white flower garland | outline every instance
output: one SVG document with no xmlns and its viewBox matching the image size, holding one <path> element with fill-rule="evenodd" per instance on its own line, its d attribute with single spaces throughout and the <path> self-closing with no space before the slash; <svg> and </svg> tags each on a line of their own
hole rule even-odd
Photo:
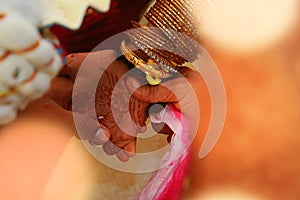
<svg viewBox="0 0 300 200">
<path fill-rule="evenodd" d="M 56 23 L 61 24 L 67 27 L 75 29 L 79 27 L 81 23 L 87 7 L 92 6 L 100 11 L 105 12 L 109 9 L 110 0 L 80 0 L 70 3 L 69 1 L 55 0 L 0 0 L 0 126 L 13 121 L 16 117 L 18 110 L 24 109 L 31 100 L 41 97 L 49 88 L 51 79 L 56 76 L 62 66 L 62 62 L 60 57 L 50 42 L 40 36 L 37 26 L 47 26 Z"/>
<path fill-rule="evenodd" d="M 60 57 L 51 43 L 45 39 L 41 37 L 35 24 L 24 17 L 17 12 L 1 7 L 0 10 L 0 126 L 15 120 L 18 110 L 24 109 L 29 102 L 34 99 L 40 98 L 49 88 L 51 80 L 58 73 L 62 66 L 62 62 Z"/>
</svg>

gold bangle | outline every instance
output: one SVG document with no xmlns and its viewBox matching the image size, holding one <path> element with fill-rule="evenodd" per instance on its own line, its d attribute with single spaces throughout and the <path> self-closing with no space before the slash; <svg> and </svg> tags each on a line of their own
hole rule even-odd
<svg viewBox="0 0 300 200">
<path fill-rule="evenodd" d="M 181 12 L 181 8 L 179 8 L 174 5 L 168 1 L 169 2 L 156 2 L 158 3 L 154 6 L 157 6 L 162 9 L 163 8 L 165 8 L 165 10 L 169 11 L 175 20 L 177 20 L 182 23 L 180 24 L 185 26 L 187 25 L 191 27 L 193 26 L 190 23 L 192 16 L 187 12 Z"/>
<path fill-rule="evenodd" d="M 158 27 L 160 27 L 163 32 L 165 33 L 169 40 L 173 41 L 173 45 L 174 43 L 175 45 L 179 50 L 180 51 L 184 52 L 188 47 L 183 48 L 181 44 L 180 46 L 176 41 L 178 38 L 172 34 L 172 32 L 168 29 L 169 28 L 165 26 L 163 22 L 162 23 L 158 17 L 157 19 L 157 16 L 150 12 L 148 12 L 145 17 L 149 20 L 155 25 Z"/>
<path fill-rule="evenodd" d="M 165 16 L 166 19 L 169 24 L 173 24 L 176 30 L 180 31 L 184 29 L 182 29 L 183 24 L 181 24 L 180 25 L 179 20 L 174 19 L 174 16 L 164 7 L 160 7 L 159 3 L 158 5 L 157 3 L 154 7 L 153 5 L 153 9 Z"/>
<path fill-rule="evenodd" d="M 178 31 L 180 30 L 178 26 L 176 26 L 177 23 L 176 22 L 171 20 L 169 16 L 165 14 L 163 14 L 163 10 L 158 10 L 155 5 L 154 7 L 153 5 L 152 10 L 153 14 L 160 18 L 163 22 L 163 24 L 169 28 L 170 28 L 174 30 Z"/>
<path fill-rule="evenodd" d="M 133 45 L 142 51 L 134 52 L 127 45 L 124 40 L 121 45 L 121 50 L 126 58 L 138 68 L 153 77 L 162 78 L 170 77 L 174 73 L 178 72 L 176 69 L 178 65 L 181 65 L 188 60 L 188 61 L 192 62 L 199 56 L 198 47 L 194 41 L 189 39 L 191 38 L 199 42 L 200 42 L 200 37 L 195 26 L 196 17 L 192 14 L 194 10 L 199 10 L 199 8 L 195 8 L 196 2 L 195 0 L 156 0 L 155 4 L 153 5 L 145 15 L 147 21 L 157 27 L 159 31 L 152 30 L 148 27 L 144 27 L 136 23 L 132 24 L 139 29 L 137 29 L 127 33 L 132 45 Z M 173 51 L 180 52 L 177 56 Z M 138 53 L 143 52 L 143 55 Z"/>
<path fill-rule="evenodd" d="M 155 6 L 159 7 L 159 11 L 163 9 L 170 13 L 172 13 L 171 16 L 182 26 L 181 30 L 187 35 L 191 36 L 195 40 L 200 42 L 200 36 L 197 30 L 193 25 L 195 21 L 199 21 L 199 19 L 197 20 L 195 19 L 195 15 L 192 15 L 192 10 L 184 4 L 185 2 L 179 3 L 181 2 L 173 1 L 158 1 Z M 192 4 L 194 3 L 193 1 Z"/>
<path fill-rule="evenodd" d="M 186 40 L 185 42 L 184 40 L 181 36 L 183 35 L 179 34 L 178 29 L 176 29 L 176 27 L 172 24 L 174 23 L 170 23 L 165 16 L 163 16 L 154 6 L 152 10 L 153 13 L 152 13 L 157 19 L 158 20 L 162 22 L 164 26 L 172 30 L 175 30 L 170 33 L 176 38 L 176 40 L 180 42 L 180 43 L 183 47 L 183 49 L 189 49 L 189 45 L 186 44 Z M 187 35 L 186 33 L 185 35 Z"/>
<path fill-rule="evenodd" d="M 194 31 L 192 29 L 193 26 L 192 25 L 190 22 L 191 21 L 190 19 L 186 17 L 187 20 L 183 20 L 182 15 L 183 17 L 183 14 L 179 14 L 171 8 L 172 6 L 168 4 L 157 4 L 155 5 L 158 10 L 164 13 L 166 14 L 164 15 L 168 15 L 171 20 L 171 23 L 173 23 L 178 26 L 178 28 L 179 30 L 187 35 L 194 35 Z"/>
<path fill-rule="evenodd" d="M 170 48 L 170 45 L 169 45 L 167 40 L 166 39 L 164 40 L 158 37 L 158 35 L 153 35 L 148 33 L 148 31 L 144 31 L 144 30 L 145 29 L 139 28 L 125 33 L 130 38 L 134 40 L 142 41 L 143 42 L 149 44 L 146 46 L 153 48 L 162 48 L 163 44 L 165 46 L 167 46 L 167 48 Z M 154 37 L 157 36 L 157 38 Z"/>
<path fill-rule="evenodd" d="M 122 41 L 120 47 L 120 49 L 127 60 L 133 64 L 137 68 L 141 70 L 147 74 L 149 74 L 154 77 L 157 78 L 161 79 L 170 77 L 170 74 L 167 72 L 161 71 L 156 69 L 157 67 L 157 65 L 153 63 L 154 64 L 146 62 L 140 58 L 132 51 L 128 48 L 125 42 L 126 41 Z"/>
<path fill-rule="evenodd" d="M 138 28 L 126 33 L 129 37 L 132 42 L 146 54 L 153 59 L 154 55 L 150 56 L 148 51 L 150 48 L 152 52 L 155 51 L 155 53 L 167 60 L 163 65 L 166 68 L 174 68 L 174 65 L 170 64 L 165 64 L 168 63 L 172 62 L 176 63 L 175 67 L 184 63 L 186 60 L 180 56 L 168 51 L 173 49 L 175 48 L 174 43 L 174 41 L 172 46 L 170 43 L 173 42 L 164 38 L 160 39 L 160 34 L 155 33 L 151 28 Z M 170 71 L 174 72 L 174 69 Z M 137 45 L 139 44 L 140 46 Z M 142 49 L 144 48 L 145 50 Z"/>
<path fill-rule="evenodd" d="M 161 29 L 166 35 L 171 42 L 173 44 L 172 49 L 177 49 L 177 51 L 182 53 L 182 57 L 186 60 L 186 58 L 192 58 L 191 53 L 194 54 L 193 50 L 192 52 L 191 50 L 191 46 L 185 42 L 189 41 L 185 38 L 182 38 L 179 34 L 181 33 L 174 31 L 176 30 L 168 29 L 167 29 L 165 25 L 163 23 L 160 17 L 157 16 L 152 13 L 148 13 L 149 16 L 151 16 L 153 23 L 157 24 L 157 26 L 161 28 Z"/>
<path fill-rule="evenodd" d="M 173 73 L 178 73 L 177 69 L 176 71 L 177 66 L 166 59 L 160 54 L 160 52 L 154 49 L 148 48 L 142 43 L 136 40 L 134 42 L 136 46 L 140 49 L 149 57 L 159 66 L 163 69 L 164 69 Z"/>
</svg>

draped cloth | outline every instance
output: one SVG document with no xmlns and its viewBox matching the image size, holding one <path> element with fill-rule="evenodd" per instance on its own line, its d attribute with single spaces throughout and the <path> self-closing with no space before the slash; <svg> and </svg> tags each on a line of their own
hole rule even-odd
<svg viewBox="0 0 300 200">
<path fill-rule="evenodd" d="M 172 140 L 170 144 L 170 150 L 163 158 L 160 164 L 160 168 L 156 171 L 149 182 L 139 195 L 136 198 L 136 200 L 152 199 L 153 200 L 175 200 L 179 199 L 182 191 L 182 184 L 186 174 L 189 164 L 190 156 L 189 145 L 184 138 L 187 138 L 188 134 L 187 130 L 181 122 L 185 120 L 181 120 L 183 116 L 169 103 L 163 110 L 158 113 L 150 115 L 150 118 L 153 123 L 159 123 L 164 122 L 171 128 L 174 133 Z"/>
</svg>

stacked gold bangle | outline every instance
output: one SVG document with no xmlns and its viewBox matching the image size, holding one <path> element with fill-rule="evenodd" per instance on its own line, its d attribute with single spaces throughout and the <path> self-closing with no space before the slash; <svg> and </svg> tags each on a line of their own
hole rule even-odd
<svg viewBox="0 0 300 200">
<path fill-rule="evenodd" d="M 135 29 L 126 33 L 130 39 L 127 42 L 123 41 L 121 45 L 121 50 L 128 61 L 134 64 L 138 68 L 147 74 L 149 79 L 149 75 L 152 80 L 168 78 L 177 72 L 178 67 L 187 61 L 194 61 L 200 52 L 198 50 L 198 46 L 194 41 L 200 42 L 199 34 L 195 26 L 195 22 L 196 20 L 192 13 L 198 9 L 194 2 L 197 0 L 156 0 L 156 2 L 145 15 L 145 17 L 149 23 L 157 27 L 156 29 L 149 27 L 142 26 L 136 22 L 132 23 Z M 129 43 L 139 49 L 139 54 L 135 53 L 126 43 Z M 141 53 L 144 56 L 137 56 Z M 140 57 L 145 57 L 148 59 L 143 59 Z M 156 84 L 161 81 L 155 81 Z M 181 52 L 179 56 L 177 52 Z M 152 81 L 150 84 L 154 84 Z M 189 37 L 193 39 L 192 41 Z"/>
<path fill-rule="evenodd" d="M 160 79 L 167 78 L 169 77 L 168 71 L 157 68 L 159 67 L 155 64 L 150 62 L 147 62 L 143 60 L 127 46 L 126 41 L 122 41 L 120 48 L 123 54 L 128 61 L 129 61 L 136 66 L 135 67 L 141 70 L 154 77 L 156 77 Z"/>
</svg>

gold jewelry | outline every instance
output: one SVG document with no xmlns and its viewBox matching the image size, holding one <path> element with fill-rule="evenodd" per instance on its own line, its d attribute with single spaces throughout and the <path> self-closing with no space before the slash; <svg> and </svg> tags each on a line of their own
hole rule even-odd
<svg viewBox="0 0 300 200">
<path fill-rule="evenodd" d="M 150 84 L 159 84 L 162 78 L 169 78 L 173 73 L 177 73 L 177 67 L 187 61 L 193 62 L 198 57 L 199 49 L 195 42 L 188 37 L 190 37 L 199 42 L 201 39 L 195 26 L 196 19 L 198 18 L 191 14 L 199 10 L 196 5 L 196 0 L 156 0 L 155 4 L 153 5 L 145 15 L 148 22 L 157 27 L 158 31 L 150 28 L 142 26 L 136 22 L 133 22 L 133 27 L 138 28 L 126 33 L 133 45 L 139 49 L 136 53 L 127 46 L 125 41 L 122 42 L 120 48 L 127 60 L 134 64 L 139 69 L 146 73 L 146 78 Z M 179 52 L 180 56 L 172 52 Z"/>
<path fill-rule="evenodd" d="M 194 33 L 194 31 L 192 29 L 193 27 L 191 23 L 190 24 L 191 19 L 191 15 L 188 13 L 187 15 L 189 16 L 184 17 L 182 13 L 174 11 L 174 7 L 170 4 L 167 3 L 163 4 L 157 3 L 155 6 L 158 10 L 165 13 L 165 15 L 172 19 L 171 23 L 177 24 L 179 31 L 189 36 L 195 36 Z"/>
<path fill-rule="evenodd" d="M 152 13 L 147 13 L 146 17 L 147 17 L 150 22 L 157 26 L 161 28 L 161 29 L 165 34 L 170 41 L 173 41 L 173 45 L 175 46 L 171 47 L 174 49 L 175 48 L 179 50 L 179 51 L 184 53 L 188 49 L 190 48 L 186 47 L 183 47 L 182 42 L 175 36 L 173 35 L 175 34 L 174 31 L 171 32 L 168 27 L 167 27 L 162 23 L 160 18 L 159 18 L 155 15 Z M 178 42 L 179 40 L 180 42 L 180 43 Z"/>
<path fill-rule="evenodd" d="M 140 41 L 135 40 L 134 43 L 139 49 L 140 49 L 150 58 L 161 68 L 174 73 L 178 73 L 177 69 L 176 71 L 177 65 L 172 63 L 166 59 L 161 55 L 160 56 L 160 52 L 155 50 L 156 49 L 147 48 L 145 45 L 145 44 L 138 42 Z"/>
<path fill-rule="evenodd" d="M 128 61 L 135 65 L 135 67 L 152 76 L 160 79 L 167 78 L 171 75 L 167 72 L 169 71 L 157 70 L 157 65 L 153 63 L 146 62 L 139 57 L 132 51 L 129 49 L 124 40 L 123 42 L 122 40 L 120 48 L 123 54 Z"/>
<path fill-rule="evenodd" d="M 150 85 L 159 85 L 161 83 L 161 79 L 157 78 L 154 77 L 148 74 L 146 74 L 146 79 Z"/>
<path fill-rule="evenodd" d="M 172 42 L 172 41 L 167 38 L 162 36 L 159 29 L 158 28 L 154 28 L 144 27 L 135 23 L 134 26 L 138 28 L 131 30 L 133 31 L 126 32 L 130 39 L 134 44 L 138 43 L 144 47 L 137 47 L 143 50 L 142 51 L 150 57 L 149 54 L 142 49 L 143 48 L 147 50 L 152 49 L 151 51 L 155 51 L 155 54 L 157 54 L 164 58 L 166 60 L 171 63 L 176 63 L 175 66 L 183 64 L 183 63 L 187 61 L 182 57 L 173 53 L 162 49 L 168 49 L 172 50 L 172 49 L 176 48 Z M 174 66 L 167 64 L 168 67 L 174 68 Z M 182 48 L 181 53 L 183 50 Z"/>
</svg>

